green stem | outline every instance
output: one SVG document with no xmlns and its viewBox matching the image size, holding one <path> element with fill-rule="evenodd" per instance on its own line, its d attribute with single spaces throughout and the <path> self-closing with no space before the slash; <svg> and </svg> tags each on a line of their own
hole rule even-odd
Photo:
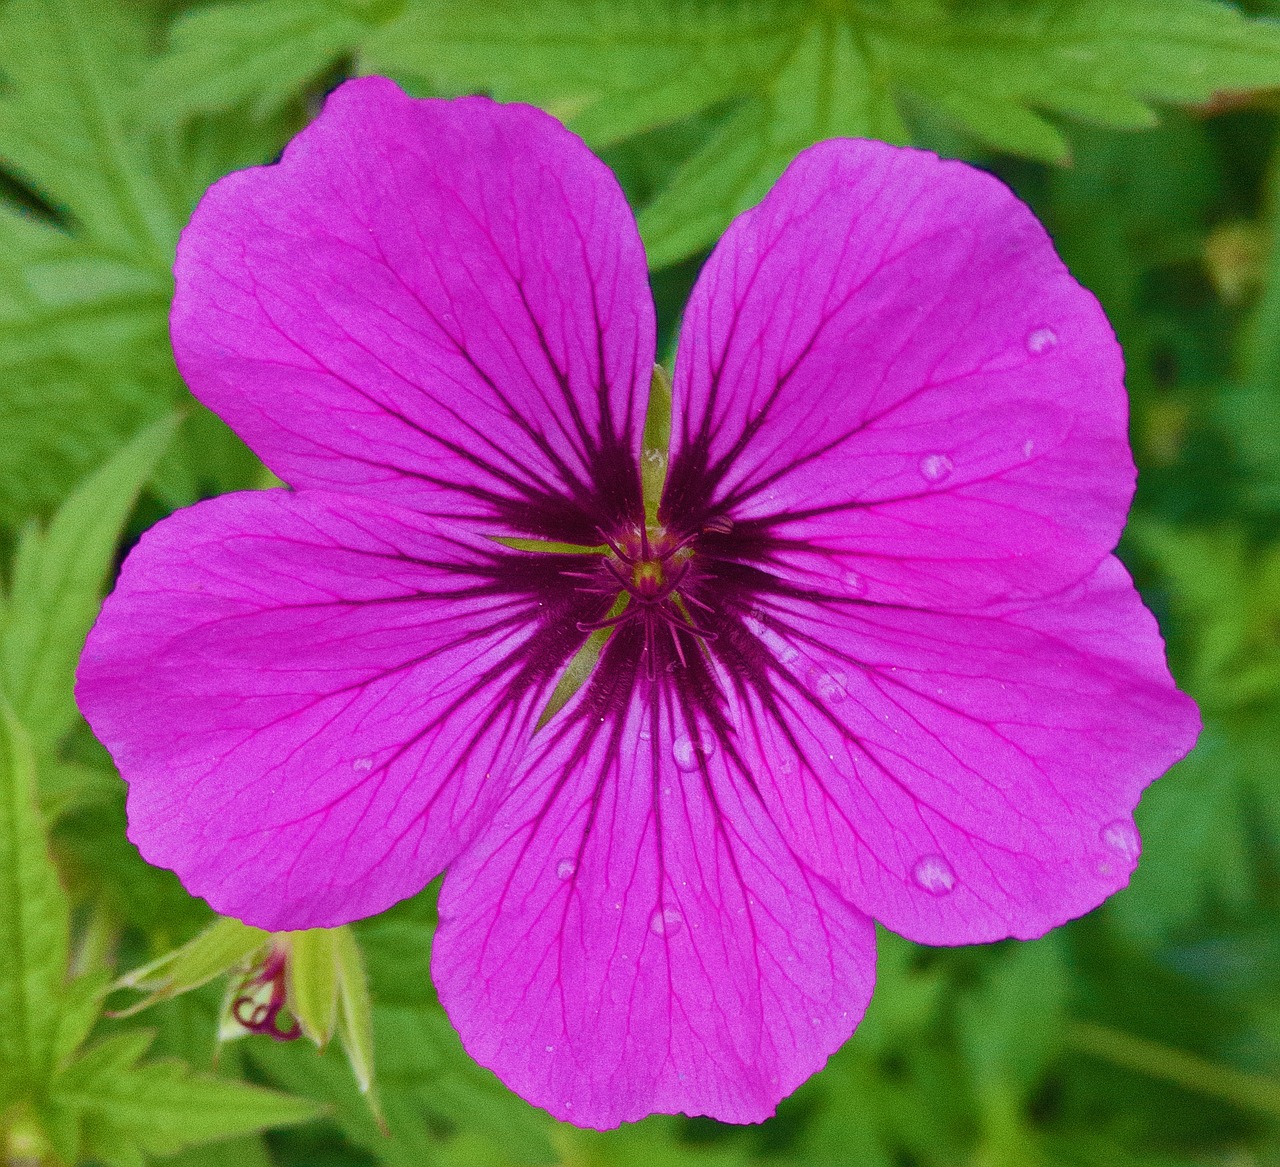
<svg viewBox="0 0 1280 1167">
<path fill-rule="evenodd" d="M 1240 1108 L 1280 1117 L 1280 1082 L 1215 1064 L 1194 1055 L 1116 1030 L 1088 1023 L 1076 1023 L 1067 1031 L 1068 1044 L 1078 1050 L 1115 1065 L 1171 1083 L 1193 1092 L 1222 1100 Z"/>
</svg>

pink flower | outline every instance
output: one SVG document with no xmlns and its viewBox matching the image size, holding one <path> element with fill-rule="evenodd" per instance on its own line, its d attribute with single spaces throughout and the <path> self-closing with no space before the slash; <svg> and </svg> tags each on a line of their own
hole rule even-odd
<svg viewBox="0 0 1280 1167">
<path fill-rule="evenodd" d="M 1168 678 L 1158 631 L 1112 551 L 1133 489 L 1120 352 L 1098 304 L 1068 276 L 1035 218 L 999 182 L 969 166 L 870 141 L 827 141 L 800 155 L 761 205 L 735 221 L 703 269 L 686 311 L 676 362 L 670 465 L 657 522 L 646 528 L 639 459 L 656 340 L 643 249 L 616 180 L 579 140 L 538 110 L 480 99 L 412 101 L 384 79 L 346 83 L 276 165 L 230 175 L 206 195 L 180 243 L 172 337 L 185 379 L 293 488 L 211 499 L 156 525 L 129 558 L 84 652 L 80 704 L 129 782 L 130 838 L 220 911 L 271 931 L 335 925 L 383 910 L 445 870 L 432 974 L 468 1050 L 522 1095 L 562 1118 L 603 1128 L 659 1110 L 758 1121 L 849 1038 L 873 988 L 874 919 L 917 941 L 943 945 L 1035 936 L 1090 909 L 1126 883 L 1140 849 L 1131 814 L 1143 788 L 1192 746 L 1198 715 Z M 557 679 L 597 628 L 610 632 L 588 682 L 539 729 Z M 515 549 L 496 537 L 575 543 L 587 552 Z"/>
</svg>

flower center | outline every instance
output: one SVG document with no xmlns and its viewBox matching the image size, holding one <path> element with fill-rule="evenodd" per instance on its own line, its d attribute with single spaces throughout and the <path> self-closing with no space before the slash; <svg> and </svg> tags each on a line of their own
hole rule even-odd
<svg viewBox="0 0 1280 1167">
<path fill-rule="evenodd" d="M 660 525 L 629 528 L 614 539 L 605 539 L 609 550 L 604 559 L 605 567 L 633 599 L 642 603 L 655 604 L 674 596 L 686 573 L 689 560 L 693 557 L 692 538 L 678 539 Z"/>
<path fill-rule="evenodd" d="M 599 621 L 578 623 L 579 630 L 601 633 L 638 621 L 643 624 L 646 671 L 653 678 L 660 631 L 669 636 L 676 661 L 687 664 L 685 637 L 691 644 L 716 638 L 714 633 L 700 626 L 689 605 L 709 611 L 708 607 L 689 593 L 686 584 L 694 554 L 694 536 L 678 537 L 660 525 L 634 525 L 613 537 L 600 532 L 607 550 L 599 562 L 608 580 L 621 589 L 612 613 Z"/>
</svg>

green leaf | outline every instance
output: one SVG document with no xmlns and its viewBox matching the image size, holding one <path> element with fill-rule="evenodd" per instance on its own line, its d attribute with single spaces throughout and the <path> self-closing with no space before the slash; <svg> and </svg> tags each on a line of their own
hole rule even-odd
<svg viewBox="0 0 1280 1167">
<path fill-rule="evenodd" d="M 42 760 L 39 779 L 40 810 L 46 824 L 52 825 L 65 815 L 85 806 L 110 800 L 118 796 L 121 780 L 115 771 L 45 756 Z"/>
<path fill-rule="evenodd" d="M 55 1067 L 64 979 L 69 956 L 68 903 L 48 855 L 35 798 L 34 754 L 29 737 L 6 702 L 0 696 L 0 1105 L 46 1083 Z"/>
<path fill-rule="evenodd" d="M 165 323 L 170 284 L 168 272 L 146 272 L 54 227 L 25 220 L 0 203 L 0 427 L 6 435 L 6 456 L 0 463 L 0 524 L 12 526 L 29 514 L 49 510 L 71 484 L 115 450 L 144 423 L 170 411 L 181 389 L 166 346 Z"/>
<path fill-rule="evenodd" d="M 871 135 L 898 141 L 906 136 L 899 110 L 921 102 L 992 148 L 1054 161 L 1067 159 L 1066 139 L 1045 113 L 1127 128 L 1150 125 L 1156 116 L 1149 102 L 1199 102 L 1221 91 L 1280 85 L 1280 30 L 1211 0 L 984 0 L 954 5 L 922 0 L 860 0 L 840 6 L 813 0 L 739 0 L 726 4 L 680 0 L 555 0 L 463 6 L 444 0 L 420 0 L 368 44 L 365 65 L 451 92 L 479 89 L 544 105 L 598 146 L 699 113 L 722 102 L 740 103 L 719 134 L 682 168 L 641 219 L 653 267 L 672 263 L 712 242 L 735 214 L 756 202 L 796 152 L 826 136 Z"/>
<path fill-rule="evenodd" d="M 249 126 L 211 120 L 160 130 L 139 124 L 136 91 L 157 32 L 146 5 L 99 4 L 92 0 L 10 0 L 0 12 L 0 168 L 22 181 L 53 212 L 41 218 L 0 203 L 0 425 L 8 441 L 0 485 L 0 523 L 10 525 L 25 515 L 48 508 L 75 480 L 145 424 L 187 398 L 169 349 L 167 323 L 173 252 L 179 229 L 208 183 L 231 168 L 270 159 L 288 134 L 282 121 Z M 158 487 L 172 506 L 194 501 L 205 481 L 226 489 L 247 483 L 257 462 L 220 423 L 209 423 L 200 410 L 159 470 Z"/>
<path fill-rule="evenodd" d="M 1075 1048 L 1138 1073 L 1173 1082 L 1190 1092 L 1218 1098 L 1244 1110 L 1254 1110 L 1275 1117 L 1280 1117 L 1280 1078 L 1246 1073 L 1137 1036 L 1090 1023 L 1076 1023 L 1069 1032 L 1070 1041 Z"/>
<path fill-rule="evenodd" d="M 1147 945 L 1164 941 L 1210 905 L 1242 908 L 1252 895 L 1250 834 L 1258 811 L 1247 798 L 1252 779 L 1266 774 L 1269 754 L 1273 759 L 1277 742 L 1260 742 L 1261 749 L 1250 750 L 1251 742 L 1210 723 L 1191 755 L 1173 768 L 1143 796 L 1135 818 L 1142 837 L 1142 859 L 1129 884 L 1109 906 L 1113 918 L 1134 940 Z"/>
<path fill-rule="evenodd" d="M 642 491 L 647 521 L 652 525 L 657 523 L 658 509 L 666 476 L 668 452 L 670 446 L 672 397 L 670 376 L 661 365 L 656 365 L 653 371 L 643 433 L 642 464 Z"/>
<path fill-rule="evenodd" d="M 239 1082 L 192 1074 L 182 1062 L 167 1060 L 135 1065 L 151 1041 L 150 1033 L 134 1031 L 113 1037 L 89 1049 L 61 1073 L 51 1088 L 53 1108 L 75 1116 L 82 1129 L 82 1157 L 96 1158 L 115 1167 L 134 1167 L 150 1155 L 166 1155 L 198 1144 L 312 1120 L 324 1112 L 322 1107 L 312 1102 Z"/>
<path fill-rule="evenodd" d="M 66 499 L 45 532 L 31 524 L 22 532 L 15 560 L 11 590 L 0 629 L 0 677 L 19 718 L 31 730 L 39 746 L 49 750 L 76 719 L 72 690 L 75 666 L 98 606 L 126 518 L 177 429 L 178 417 L 171 415 L 147 427 Z"/>
<path fill-rule="evenodd" d="M 716 238 L 735 215 L 758 202 L 798 152 L 818 140 L 833 137 L 879 137 L 893 141 L 905 141 L 905 131 L 882 79 L 872 74 L 851 25 L 827 19 L 810 26 L 767 87 L 744 104 L 712 141 L 678 170 L 667 187 L 640 213 L 639 222 L 651 266 L 660 268 L 680 260 Z"/>
<path fill-rule="evenodd" d="M 121 95 L 139 76 L 149 30 L 145 22 L 123 5 L 93 3 L 89 0 L 12 0 L 0 15 L 0 62 L 8 82 L 0 108 L 0 156 L 39 192 L 55 196 L 55 205 L 69 212 L 91 237 L 120 252 L 138 256 L 162 271 L 167 266 L 168 248 L 180 224 L 148 170 L 144 156 L 130 141 Z"/>
<path fill-rule="evenodd" d="M 1038 941 L 1012 943 L 1003 950 L 982 990 L 964 1001 L 960 1010 L 961 1036 L 968 1063 L 981 1090 L 1008 1090 L 1024 1098 L 1060 1047 L 1068 980 L 1057 933 Z"/>
<path fill-rule="evenodd" d="M 1065 1021 L 1064 1009 L 1069 980 L 1060 949 L 1060 933 L 1033 942 L 1007 945 L 980 991 L 964 999 L 958 1011 L 961 1046 L 972 1082 L 980 1120 L 982 1144 L 975 1161 L 997 1167 L 1031 1167 L 1045 1161 L 1026 1113 L 1027 1102 L 1062 1046 Z"/>
<path fill-rule="evenodd" d="M 380 1162 L 397 1167 L 417 1167 L 440 1159 L 440 1130 L 455 1130 L 460 1141 L 456 1162 L 551 1163 L 558 1160 L 547 1137 L 552 1121 L 507 1090 L 491 1072 L 478 1066 L 468 1055 L 435 996 L 429 975 L 434 896 L 428 891 L 350 929 L 363 951 L 373 994 L 372 1036 L 362 1039 L 377 1049 L 377 1096 L 387 1129 L 382 1129 L 352 1070 L 334 1048 L 321 1058 L 303 1042 L 279 1043 L 257 1040 L 247 1044 L 249 1057 L 283 1088 L 329 1101 L 347 1140 L 371 1152 Z"/>
<path fill-rule="evenodd" d="M 523 100 L 541 104 L 598 147 L 650 128 L 673 122 L 740 94 L 765 80 L 792 46 L 796 6 L 760 0 L 496 0 L 478 5 L 442 0 L 410 0 L 403 15 L 369 40 L 362 66 L 368 71 L 385 72 L 438 92 L 457 93 L 485 90 L 502 100 Z"/>
<path fill-rule="evenodd" d="M 137 94 L 138 110 L 150 122 L 173 124 L 196 113 L 247 107 L 252 117 L 262 119 L 278 112 L 342 57 L 352 52 L 373 27 L 369 20 L 380 12 L 370 4 L 362 13 L 356 5 L 338 0 L 254 0 L 248 3 L 223 3 L 180 14 L 170 30 L 170 50 L 155 62 Z"/>
<path fill-rule="evenodd" d="M 1240 526 L 1193 531 L 1138 518 L 1127 529 L 1126 538 L 1157 565 L 1171 588 L 1173 605 L 1195 630 L 1188 642 L 1175 644 L 1186 659 L 1185 678 L 1200 704 L 1217 711 L 1243 710 L 1255 703 L 1274 701 L 1280 694 L 1280 648 L 1274 633 L 1280 617 L 1280 543 L 1257 545 Z"/>
<path fill-rule="evenodd" d="M 938 1031 L 938 1009 L 947 985 L 937 965 L 926 971 L 918 967 L 921 949 L 878 928 L 876 992 L 853 1038 L 833 1055 L 826 1069 L 779 1106 L 781 1120 L 797 1115 L 807 1116 L 800 1139 L 801 1162 L 816 1164 L 845 1162 L 867 1167 L 894 1167 L 903 1162 L 961 1161 L 948 1126 L 959 1090 L 950 1091 L 951 1106 L 943 1105 L 928 1089 L 939 1073 L 955 1078 L 955 1067 L 943 1064 L 928 1038 Z"/>
<path fill-rule="evenodd" d="M 171 1158 L 165 1158 L 166 1167 L 274 1167 L 274 1162 L 261 1137 L 242 1137 L 188 1149 Z"/>
</svg>

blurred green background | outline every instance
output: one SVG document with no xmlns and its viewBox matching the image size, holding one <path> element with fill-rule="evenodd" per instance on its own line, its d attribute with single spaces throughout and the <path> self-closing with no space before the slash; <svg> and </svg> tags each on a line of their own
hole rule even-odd
<svg viewBox="0 0 1280 1167">
<path fill-rule="evenodd" d="M 0 1152 L 8 1164 L 99 1163 L 132 1167 L 166 1155 L 187 1167 L 361 1167 L 368 1164 L 864 1164 L 868 1167 L 1280 1165 L 1280 239 L 1280 30 L 1263 3 L 1236 7 L 1200 0 L 272 0 L 195 6 L 148 0 L 0 0 L 0 731 Z M 144 527 L 196 498 L 267 483 L 262 467 L 217 420 L 192 404 L 173 366 L 165 329 L 173 242 L 203 189 L 222 172 L 272 159 L 344 75 L 384 72 L 419 94 L 474 92 L 537 102 L 569 122 L 614 167 L 638 213 L 651 261 L 665 353 L 698 265 L 733 214 L 756 201 L 797 150 L 824 136 L 866 135 L 919 144 L 993 169 L 1036 209 L 1076 276 L 1100 297 L 1126 350 L 1140 490 L 1121 551 L 1165 631 L 1175 674 L 1204 710 L 1206 729 L 1195 754 L 1149 791 L 1138 813 L 1146 850 L 1132 886 L 1094 913 L 1035 943 L 926 951 L 882 932 L 878 990 L 866 1020 L 845 1048 L 760 1128 L 663 1117 L 604 1134 L 564 1127 L 524 1104 L 464 1056 L 428 981 L 433 891 L 356 926 L 371 986 L 381 1131 L 340 1050 L 252 1037 L 213 1047 L 225 979 L 118 1021 L 100 1014 L 110 980 L 191 939 L 212 919 L 167 873 L 148 868 L 125 839 L 122 786 L 71 703 L 73 662 L 121 554 Z"/>
</svg>

